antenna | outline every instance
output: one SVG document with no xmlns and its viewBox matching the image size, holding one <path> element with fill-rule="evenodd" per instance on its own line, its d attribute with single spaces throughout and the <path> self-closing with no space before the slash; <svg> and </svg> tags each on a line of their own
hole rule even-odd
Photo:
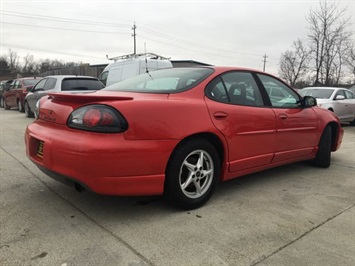
<svg viewBox="0 0 355 266">
<path fill-rule="evenodd" d="M 149 73 L 147 59 L 146 47 L 146 43 L 144 43 L 145 57 L 146 69 L 146 73 Z"/>
</svg>

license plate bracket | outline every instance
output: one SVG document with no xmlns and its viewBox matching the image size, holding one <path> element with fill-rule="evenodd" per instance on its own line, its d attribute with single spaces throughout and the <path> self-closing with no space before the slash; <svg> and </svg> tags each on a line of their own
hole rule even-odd
<svg viewBox="0 0 355 266">
<path fill-rule="evenodd" d="M 37 153 L 36 152 L 37 157 L 38 157 L 42 159 L 43 159 L 44 142 L 44 141 L 39 140 L 41 141 L 38 142 Z"/>
</svg>

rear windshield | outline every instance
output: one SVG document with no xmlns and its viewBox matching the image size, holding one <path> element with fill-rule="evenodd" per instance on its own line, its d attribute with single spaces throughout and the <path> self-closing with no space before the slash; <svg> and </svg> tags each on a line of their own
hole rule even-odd
<svg viewBox="0 0 355 266">
<path fill-rule="evenodd" d="M 68 79 L 64 79 L 62 82 L 61 89 L 63 91 L 67 91 L 86 90 L 100 90 L 105 87 L 104 86 L 99 80 L 93 79 L 72 78 Z"/>
<path fill-rule="evenodd" d="M 114 84 L 105 88 L 104 90 L 116 91 L 137 92 L 160 93 L 174 93 L 188 90 L 196 86 L 214 72 L 214 70 L 210 68 L 168 68 L 170 69 L 156 70 L 148 73 L 142 74 L 120 82 Z"/>
<path fill-rule="evenodd" d="M 23 80 L 24 86 L 32 86 L 36 84 L 40 79 L 25 79 Z"/>
<path fill-rule="evenodd" d="M 334 90 L 330 89 L 303 89 L 299 92 L 304 96 L 312 96 L 319 99 L 326 99 L 330 98 Z"/>
</svg>

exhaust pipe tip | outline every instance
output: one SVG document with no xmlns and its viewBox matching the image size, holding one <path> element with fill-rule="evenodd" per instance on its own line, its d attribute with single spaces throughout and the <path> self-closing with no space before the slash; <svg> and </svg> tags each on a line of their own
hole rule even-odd
<svg viewBox="0 0 355 266">
<path fill-rule="evenodd" d="M 76 184 L 75 182 L 74 187 L 77 192 L 81 192 L 80 193 L 85 191 L 85 188 L 79 184 L 77 182 Z"/>
</svg>

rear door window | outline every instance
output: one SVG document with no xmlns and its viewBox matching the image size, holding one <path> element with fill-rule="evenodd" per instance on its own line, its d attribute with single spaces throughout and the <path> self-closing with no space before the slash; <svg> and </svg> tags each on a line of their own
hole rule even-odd
<svg viewBox="0 0 355 266">
<path fill-rule="evenodd" d="M 233 71 L 235 72 L 230 72 L 219 77 L 210 83 L 207 88 L 206 93 L 207 97 L 213 100 L 220 102 L 228 103 L 237 105 L 252 106 L 264 106 L 261 94 L 252 74 L 248 72 L 243 72 Z"/>
<path fill-rule="evenodd" d="M 24 86 L 32 86 L 36 84 L 39 80 L 40 79 L 24 79 L 23 82 Z"/>
<path fill-rule="evenodd" d="M 346 100 L 347 99 L 355 99 L 355 95 L 351 92 L 349 91 L 345 91 Z"/>
</svg>

